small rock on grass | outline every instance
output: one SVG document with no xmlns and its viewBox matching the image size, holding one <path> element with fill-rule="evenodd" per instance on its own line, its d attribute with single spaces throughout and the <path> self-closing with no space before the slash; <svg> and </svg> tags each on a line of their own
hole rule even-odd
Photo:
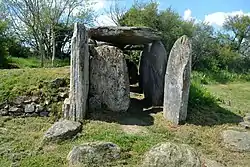
<svg viewBox="0 0 250 167">
<path fill-rule="evenodd" d="M 0 109 L 0 116 L 7 116 L 8 115 L 8 111 L 5 109 Z"/>
<path fill-rule="evenodd" d="M 241 122 L 238 124 L 246 129 L 250 129 L 250 123 L 246 122 Z"/>
<path fill-rule="evenodd" d="M 81 131 L 81 123 L 73 121 L 67 120 L 61 120 L 59 121 L 54 123 L 48 130 L 45 134 L 44 137 L 44 142 L 57 141 L 61 141 L 72 138 L 79 132 Z"/>
<path fill-rule="evenodd" d="M 168 143 L 162 143 L 155 146 L 148 151 L 144 156 L 141 167 L 201 167 L 201 162 L 200 157 L 196 151 L 191 147 L 187 145 L 183 144 L 179 144 L 167 142 Z"/>
<path fill-rule="evenodd" d="M 82 167 L 89 167 L 110 166 L 106 164 L 108 164 L 112 161 L 116 160 L 116 159 L 120 158 L 121 149 L 115 144 L 110 142 L 92 142 L 88 143 L 85 143 L 81 145 L 77 146 L 76 145 L 68 155 L 67 159 L 69 162 L 70 166 L 78 165 Z"/>
<path fill-rule="evenodd" d="M 26 104 L 25 107 L 25 113 L 31 113 L 35 112 L 35 104 Z"/>
<path fill-rule="evenodd" d="M 250 132 L 241 131 L 235 130 L 224 130 L 221 135 L 223 140 L 223 143 L 225 147 L 232 151 L 243 152 L 250 152 Z"/>
</svg>

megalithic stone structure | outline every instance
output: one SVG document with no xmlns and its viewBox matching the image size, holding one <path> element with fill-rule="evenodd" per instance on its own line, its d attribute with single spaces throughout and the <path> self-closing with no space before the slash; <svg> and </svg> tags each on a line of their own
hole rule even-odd
<svg viewBox="0 0 250 167">
<path fill-rule="evenodd" d="M 162 106 L 163 102 L 164 88 L 164 80 L 167 63 L 168 57 L 167 53 L 163 44 L 161 41 L 155 41 L 151 44 L 147 44 L 141 54 L 140 69 L 139 67 L 140 75 L 140 79 L 139 84 L 140 86 L 143 90 L 145 98 L 146 99 L 148 104 L 155 106 Z"/>
<path fill-rule="evenodd" d="M 75 121 L 80 121 L 81 123 L 85 117 L 87 108 L 87 104 L 89 88 L 89 55 L 88 38 L 88 34 L 83 24 L 75 23 L 74 26 L 74 32 L 71 43 L 71 57 L 70 78 L 70 91 L 69 96 L 70 104 L 70 108 L 68 112 L 64 114 L 66 118 Z"/>
<path fill-rule="evenodd" d="M 165 118 L 175 124 L 179 124 L 183 121 L 186 120 L 189 94 L 190 85 L 191 65 L 191 51 L 192 53 L 191 42 L 185 34 L 177 40 L 174 45 L 170 53 L 168 62 L 165 76 L 164 97 L 163 113 Z"/>
</svg>

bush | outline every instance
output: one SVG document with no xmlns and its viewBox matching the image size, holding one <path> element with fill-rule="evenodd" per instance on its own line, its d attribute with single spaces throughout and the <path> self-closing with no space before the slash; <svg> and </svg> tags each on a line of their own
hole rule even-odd
<svg viewBox="0 0 250 167">
<path fill-rule="evenodd" d="M 10 56 L 14 57 L 18 57 L 27 58 L 31 56 L 32 56 L 32 52 L 30 51 L 28 47 L 23 46 L 18 40 L 12 39 L 8 41 L 8 51 Z"/>
<path fill-rule="evenodd" d="M 7 39 L 7 38 L 5 34 L 6 32 L 7 27 L 7 23 L 3 21 L 0 20 L 0 68 L 5 68 L 7 66 L 7 62 L 6 57 L 8 56 L 7 47 L 7 43 L 6 45 Z"/>
<path fill-rule="evenodd" d="M 203 85 L 198 82 L 194 82 L 194 80 L 191 84 L 190 88 L 189 99 L 189 107 L 193 108 L 197 108 L 205 106 L 211 106 L 217 103 L 217 98 L 212 95 Z"/>
</svg>

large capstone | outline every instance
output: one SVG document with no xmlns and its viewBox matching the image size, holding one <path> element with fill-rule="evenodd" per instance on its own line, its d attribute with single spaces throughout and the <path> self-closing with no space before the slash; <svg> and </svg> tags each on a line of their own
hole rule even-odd
<svg viewBox="0 0 250 167">
<path fill-rule="evenodd" d="M 175 124 L 179 124 L 182 121 L 186 120 L 187 114 L 187 110 L 189 94 L 190 85 L 191 65 L 191 43 L 187 36 L 183 36 L 177 40 L 174 45 L 170 53 L 166 71 L 165 79 L 164 98 L 164 103 L 163 110 L 165 118 Z"/>
<path fill-rule="evenodd" d="M 199 156 L 197 152 L 191 147 L 187 145 L 183 144 L 177 144 L 168 142 L 168 143 L 159 144 L 150 149 L 150 151 L 145 154 L 142 163 L 141 167 L 201 167 L 201 161 Z"/>
<path fill-rule="evenodd" d="M 113 161 L 119 158 L 120 158 L 120 153 L 121 151 L 119 147 L 115 144 L 108 142 L 94 142 L 90 143 L 87 143 L 77 146 L 76 145 L 68 155 L 67 160 L 69 161 L 69 165 L 72 166 L 77 165 L 75 166 L 89 167 L 106 166 L 110 166 L 109 164 Z"/>
<path fill-rule="evenodd" d="M 117 46 L 124 46 L 128 44 L 134 44 L 134 45 L 151 43 L 152 42 L 156 40 L 160 40 L 161 38 L 160 33 L 150 28 L 144 27 L 114 27 L 110 26 L 112 27 L 104 27 L 90 28 L 89 33 L 90 38 L 94 39 L 94 40 L 106 42 L 111 43 Z"/>
<path fill-rule="evenodd" d="M 103 106 L 101 107 L 112 111 L 126 111 L 129 107 L 130 101 L 129 92 L 130 94 L 129 82 L 128 71 L 126 63 L 123 52 L 119 48 L 112 46 L 104 45 L 95 48 L 91 46 L 90 52 L 91 56 L 90 65 L 90 86 L 89 99 L 92 99 L 90 104 L 95 105 L 94 102 L 98 102 L 97 106 Z M 95 106 L 91 106 L 89 108 L 95 108 Z M 92 98 L 97 98 L 95 99 Z"/>
<path fill-rule="evenodd" d="M 147 45 L 146 44 L 142 54 L 140 64 L 140 86 L 143 90 L 147 102 L 154 106 L 158 106 L 163 104 L 164 84 L 164 80 L 166 68 L 167 63 L 168 59 L 167 53 L 164 46 L 161 41 L 156 41 L 151 44 Z"/>
</svg>

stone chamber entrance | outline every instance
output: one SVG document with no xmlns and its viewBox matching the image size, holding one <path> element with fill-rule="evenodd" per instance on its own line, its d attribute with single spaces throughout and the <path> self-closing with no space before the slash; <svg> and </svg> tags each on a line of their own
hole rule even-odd
<svg viewBox="0 0 250 167">
<path fill-rule="evenodd" d="M 130 132 L 136 129 L 134 125 L 143 126 L 148 126 L 153 124 L 153 117 L 149 114 L 162 111 L 163 101 L 164 78 L 168 56 L 163 45 L 160 40 L 161 38 L 159 33 L 148 28 L 124 27 L 98 27 L 100 28 L 90 29 L 89 33 L 91 38 L 90 43 L 91 47 L 90 51 L 90 55 L 96 54 L 103 55 L 100 57 L 105 57 L 104 54 L 109 56 L 109 61 L 121 68 L 112 71 L 118 70 L 121 72 L 115 72 L 112 76 L 119 76 L 116 78 L 127 78 L 123 75 L 128 75 L 129 82 L 124 83 L 129 84 L 129 88 L 118 80 L 119 86 L 124 85 L 118 90 L 118 92 L 122 89 L 129 89 L 129 99 L 123 97 L 118 98 L 123 99 L 119 105 L 119 109 L 114 113 L 115 108 L 107 110 L 105 110 L 98 104 L 96 104 L 97 98 L 90 98 L 91 106 L 98 106 L 102 108 L 100 112 L 93 110 L 92 111 L 89 117 L 92 119 L 118 123 L 124 125 L 124 128 L 129 127 Z M 107 68 L 100 61 L 96 62 L 94 57 L 93 59 L 98 68 L 95 66 L 93 71 L 90 63 L 90 84 L 93 85 L 95 81 L 100 79 L 100 74 L 96 74 L 97 71 L 102 71 Z M 123 111 L 119 110 L 124 107 L 122 104 L 129 104 L 127 109 Z M 133 62 L 132 58 L 133 54 L 137 54 L 136 56 L 137 60 Z M 95 84 L 94 89 L 91 85 L 90 88 L 90 92 L 98 87 Z M 93 73 L 97 75 L 96 79 L 91 79 Z M 97 52 L 92 51 L 94 46 L 96 48 Z M 123 68 L 124 64 L 124 59 L 127 70 Z M 111 58 L 117 61 L 110 61 Z M 103 67 L 99 67 L 101 63 Z M 116 59 L 123 59 L 123 61 L 119 60 Z M 119 93 L 123 95 L 123 92 Z M 117 100 L 114 97 L 113 100 Z M 129 103 L 125 102 L 129 100 Z"/>
<path fill-rule="evenodd" d="M 185 35 L 177 40 L 170 53 L 167 53 L 161 39 L 161 33 L 146 27 L 141 28 L 135 27 L 99 27 L 86 30 L 84 26 L 76 23 L 72 40 L 72 45 L 70 86 L 69 107 L 64 112 L 64 116 L 69 119 L 81 121 L 87 116 L 91 119 L 94 119 L 111 122 L 118 122 L 125 125 L 140 125 L 144 126 L 153 124 L 153 117 L 149 114 L 158 112 L 164 110 L 164 117 L 176 124 L 186 119 L 187 105 L 190 82 L 191 62 L 191 44 Z M 127 57 L 131 56 L 131 51 L 136 51 L 141 54 L 137 65 Z M 164 95 L 166 91 L 170 96 Z M 169 80 L 164 80 L 166 75 Z M 171 62 L 167 62 L 170 58 Z"/>
</svg>

